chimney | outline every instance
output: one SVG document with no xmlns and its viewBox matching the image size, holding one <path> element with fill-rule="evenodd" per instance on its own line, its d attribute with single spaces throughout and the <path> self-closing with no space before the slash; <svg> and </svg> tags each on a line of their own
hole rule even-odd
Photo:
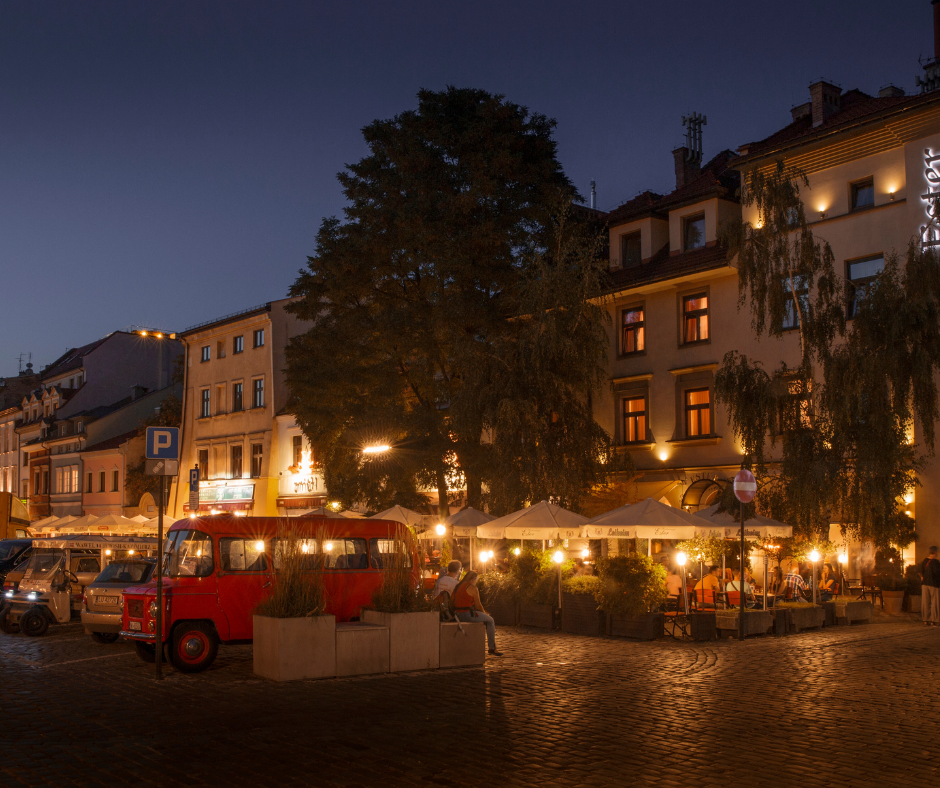
<svg viewBox="0 0 940 788">
<path fill-rule="evenodd" d="M 591 188 L 590 199 L 590 209 L 596 209 L 596 182 L 592 179 L 590 183 Z"/>
<path fill-rule="evenodd" d="M 814 128 L 823 124 L 828 118 L 839 110 L 841 105 L 841 88 L 840 88 L 822 79 L 810 85 L 812 120 L 812 124 Z"/>
<path fill-rule="evenodd" d="M 675 165 L 676 185 L 676 189 L 680 189 L 695 178 L 699 173 L 699 163 L 689 159 L 689 149 L 684 146 L 673 151 Z"/>
<path fill-rule="evenodd" d="M 805 103 L 791 108 L 791 113 L 792 121 L 794 122 L 804 117 L 810 116 L 812 113 L 812 102 L 807 102 Z"/>
<path fill-rule="evenodd" d="M 878 93 L 878 98 L 898 97 L 902 97 L 906 95 L 904 89 L 890 84 L 881 88 Z"/>
<path fill-rule="evenodd" d="M 686 130 L 686 145 L 673 151 L 676 176 L 676 189 L 681 188 L 693 180 L 698 176 L 703 156 L 702 133 L 702 126 L 707 123 L 707 117 L 696 112 L 692 112 L 687 116 L 682 116 L 682 123 Z"/>
</svg>

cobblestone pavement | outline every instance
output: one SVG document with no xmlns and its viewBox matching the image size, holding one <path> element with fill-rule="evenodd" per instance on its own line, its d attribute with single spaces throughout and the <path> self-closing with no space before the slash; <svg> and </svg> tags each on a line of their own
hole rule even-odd
<svg viewBox="0 0 940 788">
<path fill-rule="evenodd" d="M 181 675 L 169 668 L 161 684 L 127 645 L 97 646 L 73 623 L 37 639 L 0 634 L 0 786 L 198 785 L 313 786 L 701 786 L 930 786 L 940 778 L 938 694 L 939 629 L 904 621 L 828 629 L 786 637 L 694 644 L 661 641 L 645 643 L 503 628 L 498 634 L 505 657 L 489 659 L 485 668 L 279 684 L 253 677 L 250 646 L 222 647 L 216 665 L 201 675 Z"/>
</svg>

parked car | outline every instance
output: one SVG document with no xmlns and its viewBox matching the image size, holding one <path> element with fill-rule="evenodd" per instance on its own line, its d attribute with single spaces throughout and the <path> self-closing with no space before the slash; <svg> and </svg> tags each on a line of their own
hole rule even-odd
<svg viewBox="0 0 940 788">
<path fill-rule="evenodd" d="M 206 669 L 215 659 L 219 644 L 249 643 L 253 635 L 253 609 L 269 594 L 276 575 L 278 559 L 277 540 L 285 538 L 283 519 L 240 517 L 225 514 L 177 521 L 169 530 L 164 548 L 163 588 L 164 612 L 159 642 L 169 647 L 169 660 L 181 672 L 197 672 Z M 396 550 L 398 541 L 405 543 L 408 563 L 416 585 L 421 581 L 414 542 L 407 526 L 388 520 L 345 520 L 321 518 L 291 518 L 293 536 L 304 540 L 306 549 L 323 555 L 323 576 L 328 609 L 340 622 L 358 618 L 361 606 L 370 605 L 373 593 L 382 582 L 383 555 Z M 121 636 L 133 641 L 140 658 L 151 663 L 156 657 L 156 580 L 148 585 L 125 589 Z"/>
<path fill-rule="evenodd" d="M 155 551 L 156 539 L 143 537 L 97 536 L 77 535 L 34 540 L 30 556 L 16 588 L 8 588 L 10 576 L 5 580 L 3 597 L 5 604 L 0 611 L 0 631 L 10 634 L 20 631 L 27 635 L 38 636 L 46 632 L 50 624 L 69 622 L 72 612 L 81 611 L 84 588 L 100 574 L 101 568 L 113 559 Z"/>
<path fill-rule="evenodd" d="M 98 643 L 115 643 L 118 639 L 122 624 L 123 590 L 128 587 L 144 584 L 150 580 L 156 565 L 156 558 L 133 559 L 133 558 L 114 560 L 107 565 L 94 581 L 85 587 L 81 612 L 81 620 L 86 632 Z"/>
<path fill-rule="evenodd" d="M 18 538 L 14 539 L 6 539 L 0 540 L 0 584 L 2 584 L 7 574 L 15 567 L 29 556 L 33 540 L 29 538 Z"/>
</svg>

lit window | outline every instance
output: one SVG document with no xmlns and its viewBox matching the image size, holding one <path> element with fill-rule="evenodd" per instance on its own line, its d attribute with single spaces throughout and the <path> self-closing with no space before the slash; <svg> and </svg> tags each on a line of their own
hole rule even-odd
<svg viewBox="0 0 940 788">
<path fill-rule="evenodd" d="M 624 435 L 624 443 L 630 443 L 646 441 L 646 402 L 644 397 L 623 399 Z"/>
<path fill-rule="evenodd" d="M 686 431 L 689 438 L 711 434 L 710 413 L 710 390 L 706 388 L 686 391 L 685 396 L 686 422 Z"/>
<path fill-rule="evenodd" d="M 705 219 L 704 214 L 699 214 L 694 216 L 688 217 L 683 220 L 683 247 L 685 251 L 701 248 L 705 246 Z"/>
<path fill-rule="evenodd" d="M 622 353 L 627 354 L 640 352 L 645 350 L 645 315 L 643 306 L 625 309 L 622 314 Z"/>
<path fill-rule="evenodd" d="M 877 276 L 884 268 L 884 255 L 879 256 L 847 264 L 848 292 L 848 317 L 853 318 L 857 310 L 858 301 L 864 298 Z"/>
<path fill-rule="evenodd" d="M 693 343 L 707 340 L 709 336 L 708 301 L 706 292 L 682 298 L 683 310 L 683 343 Z"/>
<path fill-rule="evenodd" d="M 211 355 L 211 350 L 209 345 L 201 347 L 201 362 L 209 362 Z"/>
<path fill-rule="evenodd" d="M 621 263 L 622 267 L 628 267 L 637 265 L 641 263 L 642 256 L 641 247 L 641 233 L 639 231 L 630 233 L 621 236 Z"/>
<path fill-rule="evenodd" d="M 874 191 L 873 180 L 870 178 L 851 185 L 851 210 L 857 210 L 874 206 Z"/>
</svg>

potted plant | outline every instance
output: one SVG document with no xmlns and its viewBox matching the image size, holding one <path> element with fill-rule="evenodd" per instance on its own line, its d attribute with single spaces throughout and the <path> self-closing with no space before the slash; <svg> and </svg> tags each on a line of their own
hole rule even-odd
<svg viewBox="0 0 940 788">
<path fill-rule="evenodd" d="M 663 634 L 664 617 L 661 612 L 650 612 L 660 608 L 666 597 L 665 580 L 665 568 L 643 555 L 609 557 L 598 562 L 599 581 L 595 594 L 599 608 L 609 614 L 609 635 L 651 640 Z"/>
<path fill-rule="evenodd" d="M 513 576 L 508 573 L 500 573 L 492 572 L 480 576 L 478 586 L 484 606 L 498 626 L 514 626 L 518 624 L 518 611 L 517 591 Z"/>
<path fill-rule="evenodd" d="M 915 565 L 908 565 L 905 570 L 905 578 L 906 608 L 909 612 L 916 613 L 921 613 L 922 578 L 919 567 Z"/>
<path fill-rule="evenodd" d="M 336 676 L 336 657 L 335 616 L 326 614 L 326 597 L 317 546 L 320 541 L 302 537 L 291 530 L 280 535 L 275 542 L 275 578 L 271 595 L 256 607 L 253 617 L 253 670 L 255 674 L 278 681 Z"/>
<path fill-rule="evenodd" d="M 405 542 L 397 537 L 389 540 L 388 552 L 382 552 L 382 582 L 373 594 L 372 607 L 362 609 L 360 619 L 364 623 L 389 628 L 389 672 L 396 672 L 438 668 L 440 656 L 440 612 L 433 608 L 422 587 L 415 583 L 410 553 Z"/>
<path fill-rule="evenodd" d="M 554 616 L 558 601 L 557 580 L 557 568 L 552 562 L 550 553 L 527 551 L 515 558 L 510 567 L 510 577 L 519 601 L 519 625 L 550 629 L 554 628 Z"/>
<path fill-rule="evenodd" d="M 601 580 L 594 576 L 582 576 L 565 579 L 562 584 L 563 599 L 562 606 L 562 630 L 569 633 L 594 636 L 606 634 L 606 614 L 598 608 L 596 596 Z"/>
<path fill-rule="evenodd" d="M 892 547 L 877 550 L 875 558 L 875 576 L 878 587 L 881 588 L 885 614 L 893 615 L 900 615 L 902 611 L 907 584 L 903 572 L 900 552 Z"/>
</svg>

